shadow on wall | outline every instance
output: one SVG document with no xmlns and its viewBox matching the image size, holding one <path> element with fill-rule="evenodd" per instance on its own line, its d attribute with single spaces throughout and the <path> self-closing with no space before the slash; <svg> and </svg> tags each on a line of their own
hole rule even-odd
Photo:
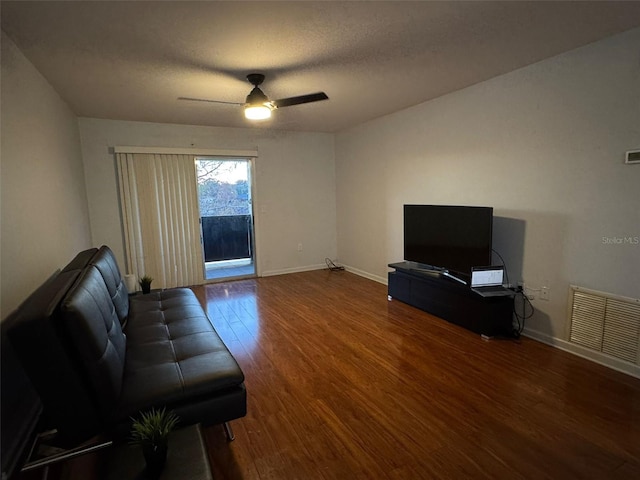
<svg viewBox="0 0 640 480">
<path fill-rule="evenodd" d="M 567 251 L 571 234 L 568 216 L 550 212 L 514 211 L 502 212 L 503 216 L 494 216 L 493 233 L 493 248 L 502 255 L 508 269 L 509 281 L 514 284 L 521 281 L 527 285 L 527 291 L 534 296 L 535 313 L 527 322 L 527 326 L 543 334 L 558 338 L 566 338 L 566 313 L 568 278 L 568 259 L 570 252 Z M 542 286 L 547 287 L 549 293 L 546 300 L 539 301 L 538 295 Z"/>
<path fill-rule="evenodd" d="M 504 259 L 509 282 L 513 284 L 523 281 L 525 235 L 527 224 L 526 219 L 493 216 L 493 247 Z M 547 332 L 551 331 L 551 319 L 548 314 L 537 309 L 532 312 L 532 306 L 523 300 L 522 296 L 517 296 L 515 300 L 514 309 L 520 318 L 525 318 L 533 313 L 530 319 L 541 330 Z M 494 263 L 501 263 L 494 253 Z M 516 327 L 520 327 L 519 323 Z"/>
<path fill-rule="evenodd" d="M 493 247 L 500 255 L 504 260 L 509 282 L 515 284 L 523 279 L 524 250 L 526 223 L 524 219 L 493 216 Z M 494 252 L 494 263 L 499 262 Z"/>
</svg>

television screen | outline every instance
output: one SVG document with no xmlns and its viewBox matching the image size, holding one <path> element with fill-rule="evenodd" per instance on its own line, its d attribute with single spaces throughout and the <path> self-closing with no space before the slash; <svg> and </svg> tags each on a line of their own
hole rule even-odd
<svg viewBox="0 0 640 480">
<path fill-rule="evenodd" d="M 429 205 L 404 205 L 404 260 L 440 268 L 469 276 L 472 267 L 490 265 L 492 248 L 492 221 L 493 209 L 489 207 Z"/>
</svg>

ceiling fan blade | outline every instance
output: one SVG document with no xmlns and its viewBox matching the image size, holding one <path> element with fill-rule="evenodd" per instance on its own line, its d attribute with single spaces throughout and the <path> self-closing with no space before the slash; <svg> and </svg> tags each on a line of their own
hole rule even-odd
<svg viewBox="0 0 640 480">
<path fill-rule="evenodd" d="M 243 103 L 235 102 L 220 101 L 214 100 L 196 98 L 186 97 L 178 97 L 178 100 L 193 101 L 201 102 L 216 103 L 234 105 L 243 105 Z"/>
<path fill-rule="evenodd" d="M 316 93 L 299 96 L 281 99 L 273 101 L 273 104 L 278 108 L 286 107 L 296 105 L 326 100 L 330 98 L 323 92 Z"/>
</svg>

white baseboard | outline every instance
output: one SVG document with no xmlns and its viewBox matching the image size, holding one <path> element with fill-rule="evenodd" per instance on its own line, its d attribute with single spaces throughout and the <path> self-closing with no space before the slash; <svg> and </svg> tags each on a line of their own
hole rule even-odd
<svg viewBox="0 0 640 480">
<path fill-rule="evenodd" d="M 568 342 L 568 341 L 556 338 L 535 330 L 530 329 L 525 327 L 523 331 L 523 335 L 546 344 L 610 368 L 640 379 L 640 366 L 634 365 L 614 357 Z"/>
<path fill-rule="evenodd" d="M 318 264 L 307 266 L 290 268 L 275 270 L 261 272 L 260 276 L 264 277 L 281 275 L 286 274 L 317 270 L 327 269 L 327 264 Z M 388 283 L 387 279 L 364 271 L 356 268 L 344 265 L 346 271 L 382 284 L 387 285 Z"/>
<path fill-rule="evenodd" d="M 345 270 L 349 272 L 353 273 L 357 275 L 388 286 L 388 279 L 375 275 L 369 273 L 365 271 L 350 266 L 344 265 Z"/>
<path fill-rule="evenodd" d="M 324 264 L 319 264 L 313 265 L 299 267 L 295 267 L 276 270 L 269 270 L 261 272 L 262 277 L 274 276 L 286 274 L 317 270 L 326 269 L 328 265 Z"/>
</svg>

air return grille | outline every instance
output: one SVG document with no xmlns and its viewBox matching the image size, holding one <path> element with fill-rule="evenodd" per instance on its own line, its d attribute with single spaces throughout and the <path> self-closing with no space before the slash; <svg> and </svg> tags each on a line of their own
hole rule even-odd
<svg viewBox="0 0 640 480">
<path fill-rule="evenodd" d="M 628 362 L 640 365 L 640 300 L 622 297 L 586 289 L 581 287 L 571 286 L 570 307 L 570 341 L 574 343 Z"/>
</svg>

